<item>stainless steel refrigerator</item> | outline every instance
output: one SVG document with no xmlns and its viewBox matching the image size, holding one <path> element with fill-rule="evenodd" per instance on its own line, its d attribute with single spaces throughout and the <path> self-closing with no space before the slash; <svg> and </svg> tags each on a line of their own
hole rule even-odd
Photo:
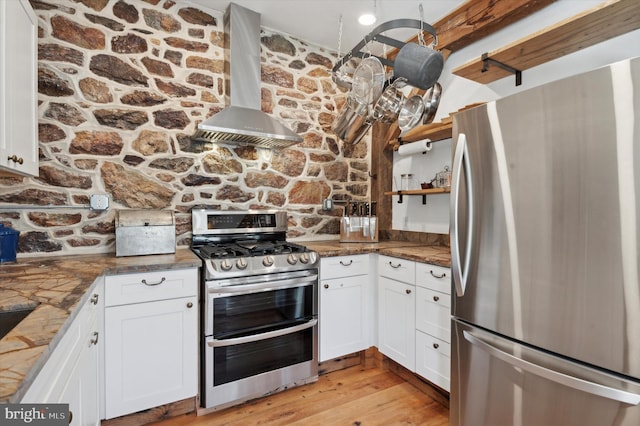
<svg viewBox="0 0 640 426">
<path fill-rule="evenodd" d="M 452 365 L 450 413 L 452 426 L 640 426 L 640 257 L 640 59 L 632 59 L 532 89 L 455 114 L 453 122 L 453 172 L 451 198 L 451 243 L 454 298 L 452 304 Z"/>
</svg>

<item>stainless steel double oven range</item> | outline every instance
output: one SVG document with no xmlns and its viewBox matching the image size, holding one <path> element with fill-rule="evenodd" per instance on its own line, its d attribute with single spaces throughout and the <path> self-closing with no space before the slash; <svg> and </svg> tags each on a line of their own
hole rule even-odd
<svg viewBox="0 0 640 426">
<path fill-rule="evenodd" d="M 209 408 L 219 409 L 296 385 L 316 381 L 318 376 L 318 254 L 300 245 L 286 241 L 287 215 L 285 211 L 229 211 L 194 209 L 192 213 L 192 250 L 203 260 L 201 296 L 201 406 Z"/>
</svg>

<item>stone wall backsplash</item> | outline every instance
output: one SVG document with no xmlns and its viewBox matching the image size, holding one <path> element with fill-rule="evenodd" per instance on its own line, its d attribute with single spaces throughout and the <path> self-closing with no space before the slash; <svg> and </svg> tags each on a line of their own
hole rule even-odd
<svg viewBox="0 0 640 426">
<path fill-rule="evenodd" d="M 114 252 L 114 218 L 116 209 L 174 209 L 177 220 L 176 228 L 178 245 L 189 245 L 192 207 L 199 206 L 223 209 L 286 209 L 289 213 L 289 237 L 301 239 L 331 238 L 339 233 L 337 211 L 325 213 L 321 208 L 322 198 L 366 200 L 369 196 L 369 137 L 356 146 L 341 143 L 331 132 L 331 124 L 346 98 L 331 80 L 330 72 L 336 54 L 294 38 L 262 29 L 262 110 L 276 117 L 305 138 L 303 143 L 286 149 L 269 151 L 246 146 L 228 146 L 191 141 L 190 137 L 199 122 L 225 108 L 223 31 L 222 12 L 196 9 L 185 0 L 30 0 L 39 20 L 38 102 L 40 171 L 38 178 L 0 177 L 0 222 L 21 232 L 18 255 Z M 90 194 L 109 194 L 111 208 L 104 212 L 88 210 Z"/>
</svg>

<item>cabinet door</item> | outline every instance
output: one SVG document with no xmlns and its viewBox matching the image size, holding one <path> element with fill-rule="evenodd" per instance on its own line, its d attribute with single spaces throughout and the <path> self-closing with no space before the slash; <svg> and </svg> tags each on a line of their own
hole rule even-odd
<svg viewBox="0 0 640 426">
<path fill-rule="evenodd" d="M 101 340 L 99 332 L 102 319 L 103 297 L 103 278 L 99 277 L 84 303 L 38 375 L 26 393 L 21 402 L 26 403 L 69 403 L 70 419 L 70 425 L 100 425 L 100 407 L 101 389 L 100 385 L 101 365 L 99 360 Z"/>
<path fill-rule="evenodd" d="M 380 352 L 412 371 L 415 371 L 415 286 L 407 284 L 384 277 L 379 277 L 379 348 Z"/>
<path fill-rule="evenodd" d="M 99 384 L 98 379 L 99 375 L 98 348 L 99 336 L 96 331 L 90 331 L 86 336 L 82 344 L 84 348 L 81 352 L 77 362 L 75 366 L 67 378 L 57 402 L 69 404 L 69 424 L 73 426 L 76 425 L 100 425 L 99 408 Z M 97 318 L 89 328 L 97 331 L 98 325 Z"/>
<path fill-rule="evenodd" d="M 37 95 L 37 18 L 30 5 L 28 0 L 0 1 L 0 174 L 4 169 L 17 174 L 38 176 Z"/>
<path fill-rule="evenodd" d="M 450 344 L 444 341 L 422 332 L 416 330 L 416 373 L 433 383 L 447 391 L 450 389 Z"/>
<path fill-rule="evenodd" d="M 319 327 L 320 343 L 320 362 L 366 349 L 368 345 L 365 304 L 367 297 L 367 275 L 325 280 L 321 280 L 320 295 L 320 323 Z"/>
<path fill-rule="evenodd" d="M 197 392 L 198 374 L 198 319 L 197 296 L 111 307 L 105 308 L 105 411 L 107 419 L 143 410 L 195 396 Z"/>
</svg>

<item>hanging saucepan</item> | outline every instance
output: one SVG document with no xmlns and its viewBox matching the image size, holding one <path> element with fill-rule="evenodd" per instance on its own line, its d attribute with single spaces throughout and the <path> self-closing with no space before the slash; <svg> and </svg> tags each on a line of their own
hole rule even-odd
<svg viewBox="0 0 640 426">
<path fill-rule="evenodd" d="M 428 124 L 432 122 L 435 116 L 440 101 L 441 93 L 442 89 L 440 84 L 437 81 L 425 95 L 424 100 L 425 109 L 422 120 L 422 124 Z"/>
<path fill-rule="evenodd" d="M 345 104 L 342 109 L 341 113 L 336 118 L 333 123 L 332 128 L 334 132 L 343 141 L 347 130 L 351 122 L 359 115 L 364 115 L 368 114 L 367 105 L 361 103 L 356 100 L 352 93 L 349 93 Z"/>
<path fill-rule="evenodd" d="M 429 89 L 438 79 L 442 71 L 444 63 L 444 58 L 440 52 L 430 47 L 413 43 L 406 43 L 399 51 L 394 62 L 394 76 L 405 78 L 409 84 L 424 90 Z"/>
<path fill-rule="evenodd" d="M 372 111 L 371 118 L 374 120 L 389 124 L 395 122 L 398 118 L 399 113 L 405 100 L 405 96 L 400 89 L 407 81 L 403 79 L 397 79 L 384 90 L 378 99 Z"/>
</svg>

